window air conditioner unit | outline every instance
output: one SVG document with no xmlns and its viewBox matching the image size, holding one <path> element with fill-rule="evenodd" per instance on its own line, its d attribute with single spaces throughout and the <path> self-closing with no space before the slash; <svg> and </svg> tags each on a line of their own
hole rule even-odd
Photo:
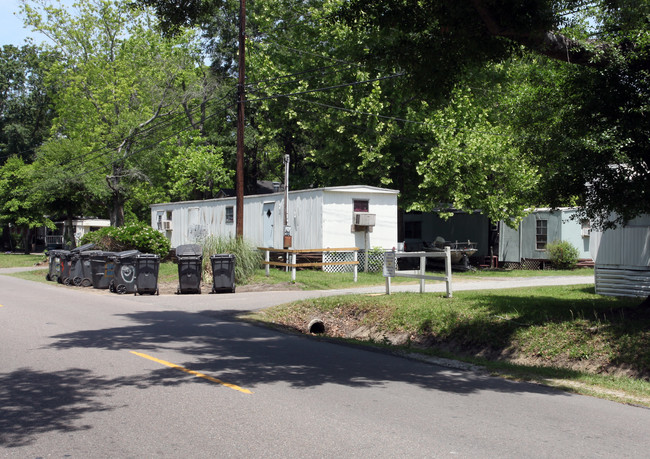
<svg viewBox="0 0 650 459">
<path fill-rule="evenodd" d="M 590 236 L 591 228 L 589 227 L 582 227 L 581 230 L 581 236 L 584 237 L 588 237 Z"/>
<path fill-rule="evenodd" d="M 165 220 L 163 221 L 162 222 L 162 229 L 165 230 L 173 230 L 172 221 L 168 220 Z"/>
<path fill-rule="evenodd" d="M 376 222 L 376 214 L 364 213 L 353 213 L 353 224 L 360 226 L 375 226 Z"/>
</svg>

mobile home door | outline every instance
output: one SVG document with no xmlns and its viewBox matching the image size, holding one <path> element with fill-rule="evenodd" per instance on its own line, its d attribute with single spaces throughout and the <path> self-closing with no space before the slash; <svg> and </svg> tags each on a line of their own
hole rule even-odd
<svg viewBox="0 0 650 459">
<path fill-rule="evenodd" d="M 268 203 L 264 203 L 263 208 L 263 239 L 265 247 L 273 247 L 274 241 L 274 211 L 275 203 L 270 202 Z"/>
</svg>

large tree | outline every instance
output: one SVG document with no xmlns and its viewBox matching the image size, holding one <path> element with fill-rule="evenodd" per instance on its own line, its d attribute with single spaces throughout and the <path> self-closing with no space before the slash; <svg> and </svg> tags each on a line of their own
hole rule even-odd
<svg viewBox="0 0 650 459">
<path fill-rule="evenodd" d="M 196 77 L 196 68 L 202 65 L 192 31 L 185 31 L 172 40 L 162 37 L 156 28 L 156 19 L 146 12 L 131 9 L 126 2 L 103 0 L 92 0 L 75 4 L 75 10 L 68 10 L 60 6 L 51 6 L 43 0 L 26 1 L 22 2 L 27 24 L 49 37 L 63 56 L 57 68 L 50 73 L 50 77 L 62 83 L 54 101 L 57 109 L 52 142 L 58 137 L 67 137 L 79 142 L 84 147 L 76 161 L 71 160 L 65 164 L 66 170 L 81 168 L 83 164 L 92 163 L 87 168 L 91 171 L 99 169 L 104 171 L 105 185 L 110 191 L 110 216 L 112 225 L 121 226 L 124 222 L 124 208 L 134 186 L 149 179 L 148 172 L 150 166 L 159 164 L 158 159 L 151 156 L 159 140 L 170 137 L 179 127 L 179 118 L 193 108 L 184 96 L 187 83 Z"/>
<path fill-rule="evenodd" d="M 18 47 L 11 45 L 4 45 L 0 51 L 0 165 L 11 155 L 17 155 L 29 161 L 32 157 L 35 150 L 49 134 L 54 114 L 51 105 L 51 99 L 57 88 L 46 83 L 45 76 L 48 70 L 57 59 L 56 53 L 45 51 L 33 45 Z"/>
<path fill-rule="evenodd" d="M 46 197 L 44 193 L 34 189 L 33 185 L 37 177 L 34 165 L 26 162 L 17 155 L 9 157 L 0 170 L 0 226 L 11 225 L 17 228 L 22 240 L 25 253 L 29 253 L 31 249 L 32 229 L 45 226 L 54 227 L 53 223 L 46 215 Z"/>
<path fill-rule="evenodd" d="M 458 84 L 491 63 L 498 63 L 528 52 L 541 56 L 535 63 L 536 70 L 549 78 L 536 78 L 540 84 L 557 89 L 550 103 L 557 106 L 559 113 L 548 113 L 547 123 L 539 116 L 516 109 L 513 123 L 528 141 L 517 141 L 519 147 L 530 152 L 531 160 L 539 166 L 543 177 L 538 201 L 558 205 L 572 199 L 583 208 L 583 215 L 600 224 L 622 223 L 641 213 L 650 212 L 650 200 L 646 199 L 650 172 L 650 121 L 648 111 L 650 96 L 650 2 L 643 0 L 560 1 L 542 0 L 531 2 L 480 0 L 461 2 L 449 0 L 430 1 L 354 0 L 342 4 L 338 17 L 343 22 L 363 29 L 367 36 L 368 66 L 393 68 L 396 64 L 409 73 L 414 88 L 438 99 L 448 97 Z M 546 104 L 549 98 L 538 98 L 535 104 Z M 612 215 L 618 216 L 614 223 L 609 220 Z"/>
</svg>

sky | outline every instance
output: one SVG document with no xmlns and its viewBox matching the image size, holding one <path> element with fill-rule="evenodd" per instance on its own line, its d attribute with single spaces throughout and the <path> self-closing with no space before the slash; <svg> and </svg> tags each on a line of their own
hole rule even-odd
<svg viewBox="0 0 650 459">
<path fill-rule="evenodd" d="M 0 47 L 8 44 L 12 44 L 18 46 L 25 44 L 25 40 L 29 35 L 34 39 L 35 43 L 40 43 L 45 40 L 44 36 L 38 33 L 33 32 L 29 29 L 23 26 L 23 20 L 19 13 L 20 0 L 0 0 Z M 71 5 L 74 0 L 63 0 L 63 5 Z"/>
<path fill-rule="evenodd" d="M 32 33 L 27 29 L 23 28 L 23 22 L 18 13 L 20 3 L 19 0 L 0 0 L 0 46 L 11 44 L 18 46 L 24 44 L 24 39 Z M 33 36 L 36 37 L 35 33 Z"/>
</svg>

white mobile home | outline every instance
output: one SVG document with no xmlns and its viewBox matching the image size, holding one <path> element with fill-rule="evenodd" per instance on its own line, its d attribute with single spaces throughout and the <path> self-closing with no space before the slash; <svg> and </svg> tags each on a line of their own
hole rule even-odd
<svg viewBox="0 0 650 459">
<path fill-rule="evenodd" d="M 292 240 L 291 249 L 339 248 L 350 247 L 369 248 L 378 247 L 389 249 L 397 246 L 397 190 L 386 189 L 360 185 L 289 191 L 286 209 L 287 222 Z M 153 204 L 151 208 L 151 225 L 164 233 L 170 239 L 172 247 L 196 242 L 210 235 L 227 237 L 236 235 L 236 197 L 206 200 Z M 284 223 L 285 213 L 285 200 L 283 192 L 244 197 L 244 239 L 259 247 L 283 248 L 285 231 Z"/>
<path fill-rule="evenodd" d="M 625 226 L 603 231 L 592 231 L 591 255 L 595 262 L 595 283 L 596 293 L 604 295 L 621 296 L 646 297 L 650 295 L 650 215 L 644 215 L 631 221 Z"/>
<path fill-rule="evenodd" d="M 529 260 L 538 263 L 548 259 L 546 244 L 557 240 L 568 241 L 578 249 L 580 259 L 587 259 L 591 257 L 589 249 L 591 229 L 589 223 L 576 219 L 577 208 L 562 208 L 558 209 L 536 209 L 523 219 L 516 228 L 511 228 L 501 221 L 499 235 L 499 263 L 524 263 Z"/>
</svg>

